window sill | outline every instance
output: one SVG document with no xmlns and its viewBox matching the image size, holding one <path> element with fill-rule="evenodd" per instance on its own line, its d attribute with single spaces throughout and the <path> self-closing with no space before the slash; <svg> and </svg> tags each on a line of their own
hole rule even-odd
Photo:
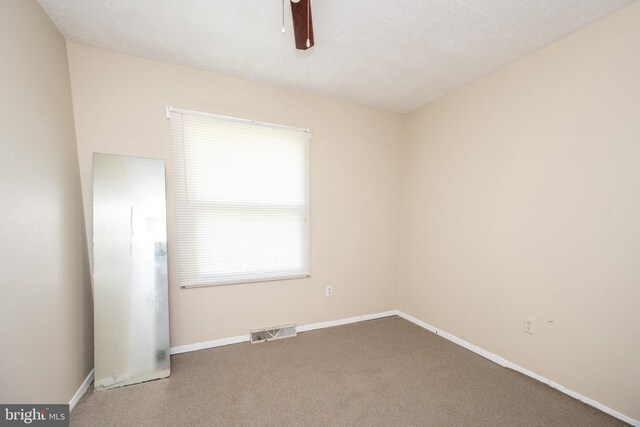
<svg viewBox="0 0 640 427">
<path fill-rule="evenodd" d="M 310 274 L 297 274 L 293 275 L 290 275 L 273 277 L 269 277 L 253 279 L 238 279 L 226 281 L 212 283 L 192 284 L 182 284 L 181 287 L 183 289 L 189 289 L 207 287 L 224 286 L 228 285 L 241 284 L 254 283 L 287 280 L 306 278 L 310 278 Z"/>
</svg>

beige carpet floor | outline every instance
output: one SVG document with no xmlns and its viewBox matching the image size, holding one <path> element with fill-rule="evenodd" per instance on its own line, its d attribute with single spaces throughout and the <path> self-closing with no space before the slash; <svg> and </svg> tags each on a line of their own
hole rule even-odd
<svg viewBox="0 0 640 427">
<path fill-rule="evenodd" d="M 294 338 L 253 345 L 246 343 L 172 356 L 171 360 L 172 378 L 101 392 L 88 391 L 71 413 L 71 426 L 302 426 L 307 425 L 330 426 L 606 426 L 626 424 L 524 375 L 495 364 L 440 337 L 397 317 L 382 319 L 304 333 Z"/>
</svg>

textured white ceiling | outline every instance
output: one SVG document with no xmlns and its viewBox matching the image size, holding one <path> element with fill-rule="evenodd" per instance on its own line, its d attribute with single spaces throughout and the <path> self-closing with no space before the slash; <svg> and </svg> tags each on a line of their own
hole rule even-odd
<svg viewBox="0 0 640 427">
<path fill-rule="evenodd" d="M 317 0 L 312 2 L 316 46 L 305 52 L 295 50 L 291 25 L 291 13 L 286 0 L 286 35 L 281 33 L 281 0 L 38 0 L 67 39 L 75 42 L 140 56 L 194 67 L 244 79 L 303 90 L 397 112 L 409 112 L 485 75 L 631 3 L 636 0 Z"/>
</svg>

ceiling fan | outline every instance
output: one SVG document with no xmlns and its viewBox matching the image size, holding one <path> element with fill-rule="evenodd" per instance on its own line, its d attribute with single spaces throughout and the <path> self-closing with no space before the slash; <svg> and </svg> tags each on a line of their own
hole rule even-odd
<svg viewBox="0 0 640 427">
<path fill-rule="evenodd" d="M 314 46 L 314 39 L 312 18 L 311 9 L 311 0 L 289 0 L 291 8 L 293 26 L 296 49 L 302 50 L 306 50 Z M 284 0 L 283 1 L 283 23 L 282 32 L 285 33 L 284 20 Z"/>
</svg>

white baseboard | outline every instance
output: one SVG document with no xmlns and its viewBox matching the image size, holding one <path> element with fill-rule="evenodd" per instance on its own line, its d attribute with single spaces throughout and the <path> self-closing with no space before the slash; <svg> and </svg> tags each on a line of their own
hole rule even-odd
<svg viewBox="0 0 640 427">
<path fill-rule="evenodd" d="M 598 409 L 633 426 L 640 427 L 640 421 L 634 419 L 610 408 L 605 405 L 571 390 L 544 377 L 511 362 L 503 358 L 444 331 L 399 310 L 395 310 L 395 314 L 413 323 L 438 335 L 504 367 L 512 369 L 546 384 L 572 397 Z"/>
<path fill-rule="evenodd" d="M 376 319 L 398 315 L 396 310 L 390 311 L 342 319 L 311 324 L 296 327 L 296 332 L 305 332 L 325 328 Z M 188 352 L 240 343 L 250 341 L 249 334 L 225 338 L 204 342 L 171 347 L 170 352 L 171 355 L 179 354 Z"/>
<path fill-rule="evenodd" d="M 397 311 L 393 310 L 389 311 L 371 314 L 336 320 L 304 325 L 296 327 L 297 332 L 305 332 L 320 329 L 343 325 L 388 317 L 397 315 Z"/>
<path fill-rule="evenodd" d="M 249 334 L 225 338 L 209 341 L 197 343 L 178 346 L 170 348 L 170 354 L 172 355 L 212 348 L 245 342 L 249 342 L 250 338 Z"/>
<path fill-rule="evenodd" d="M 72 398 L 69 403 L 69 409 L 72 410 L 84 394 L 88 389 L 94 379 L 94 368 L 89 373 L 84 381 Z"/>
</svg>

